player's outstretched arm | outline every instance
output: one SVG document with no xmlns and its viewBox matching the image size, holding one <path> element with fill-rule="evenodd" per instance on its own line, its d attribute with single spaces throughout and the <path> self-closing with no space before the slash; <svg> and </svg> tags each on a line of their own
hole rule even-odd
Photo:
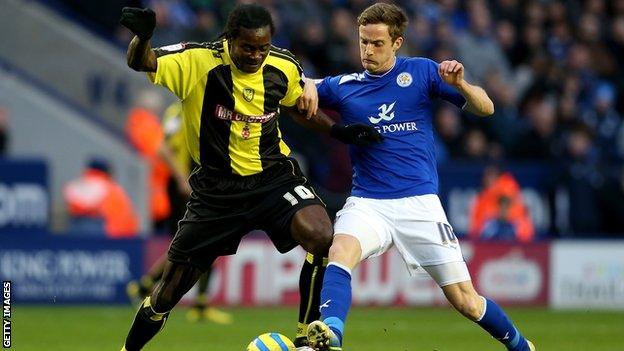
<svg viewBox="0 0 624 351">
<path fill-rule="evenodd" d="M 309 129 L 322 133 L 330 133 L 332 126 L 336 124 L 331 118 L 318 109 L 315 114 L 308 118 L 307 111 L 300 108 L 298 102 L 295 106 L 289 107 L 282 107 L 297 123 Z"/>
<path fill-rule="evenodd" d="M 144 9 L 128 7 L 123 7 L 120 23 L 132 31 L 135 35 L 128 47 L 127 56 L 127 63 L 129 67 L 137 71 L 156 72 L 157 66 L 156 56 L 151 47 L 150 39 L 153 33 L 156 23 L 154 11 L 148 8 Z"/>
<path fill-rule="evenodd" d="M 438 72 L 443 80 L 448 84 L 454 86 L 458 91 L 466 100 L 467 103 L 464 109 L 467 111 L 480 116 L 488 116 L 494 114 L 494 104 L 487 94 L 484 89 L 478 86 L 470 84 L 464 80 L 464 66 L 459 62 L 454 60 L 442 61 L 438 68 Z"/>
<path fill-rule="evenodd" d="M 374 127 L 363 124 L 354 124 L 344 125 L 339 123 L 335 123 L 331 118 L 319 110 L 309 120 L 306 115 L 306 111 L 302 111 L 295 107 L 287 107 L 286 110 L 293 118 L 296 122 L 305 127 L 323 133 L 327 133 L 334 138 L 339 140 L 344 143 L 360 146 L 366 146 L 382 142 L 383 138 L 379 132 Z"/>
</svg>

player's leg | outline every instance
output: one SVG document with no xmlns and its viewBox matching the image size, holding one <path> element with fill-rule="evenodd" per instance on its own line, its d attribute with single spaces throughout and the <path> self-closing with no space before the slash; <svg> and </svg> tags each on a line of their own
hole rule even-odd
<svg viewBox="0 0 624 351">
<path fill-rule="evenodd" d="M 319 319 L 318 305 L 320 298 L 320 290 L 325 270 L 327 259 L 327 254 L 332 238 L 332 224 L 322 201 L 316 194 L 302 173 L 294 159 L 288 159 L 268 173 L 269 178 L 262 184 L 267 184 L 266 195 L 261 203 L 254 211 L 255 217 L 274 243 L 277 249 L 283 253 L 300 244 L 308 252 L 300 273 L 300 309 L 295 346 L 300 347 L 307 345 L 307 337 L 305 333 L 308 321 Z"/>
<path fill-rule="evenodd" d="M 345 323 L 351 304 L 351 272 L 360 261 L 362 252 L 360 243 L 357 238 L 347 234 L 337 233 L 334 238 L 329 254 L 329 260 L 322 287 L 319 306 L 320 316 L 319 320 L 308 324 L 307 335 L 310 346 L 317 350 L 341 350 Z"/>
<path fill-rule="evenodd" d="M 478 295 L 473 286 L 466 264 L 463 260 L 459 243 L 449 224 L 423 221 L 418 221 L 411 224 L 410 229 L 405 229 L 400 225 L 403 235 L 395 239 L 397 247 L 402 254 L 410 269 L 419 263 L 423 267 L 442 289 L 449 302 L 462 314 L 471 320 L 477 322 L 480 326 L 505 345 L 509 350 L 520 351 L 526 351 L 531 350 L 530 345 L 517 330 L 499 306 L 495 303 Z M 410 261 L 412 256 L 416 261 Z"/>
<path fill-rule="evenodd" d="M 307 327 L 309 323 L 320 318 L 320 313 L 318 309 L 323 278 L 326 268 L 328 262 L 327 258 L 320 255 L 314 255 L 308 252 L 300 273 L 299 284 L 300 299 L 299 312 L 296 337 L 293 341 L 296 347 L 308 346 L 307 335 Z"/>
<path fill-rule="evenodd" d="M 308 329 L 308 337 L 311 346 L 318 350 L 341 350 L 345 323 L 351 304 L 351 272 L 362 259 L 381 254 L 390 247 L 392 242 L 383 219 L 371 206 L 372 201 L 364 199 L 350 198 L 338 214 L 334 228 L 336 234 L 329 251 L 329 262 L 323 282 L 320 307 L 321 317 L 319 321 L 312 322 Z"/>
<path fill-rule="evenodd" d="M 301 271 L 299 281 L 300 303 L 296 337 L 294 341 L 297 347 L 308 345 L 307 334 L 307 327 L 309 323 L 320 318 L 319 305 L 322 284 L 327 264 L 327 256 L 333 233 L 331 222 L 324 207 L 318 204 L 314 204 L 297 210 L 292 217 L 290 225 L 290 232 L 293 239 L 299 243 L 307 252 Z"/>
<path fill-rule="evenodd" d="M 150 296 L 145 299 L 136 314 L 122 350 L 131 351 L 138 351 L 162 329 L 170 312 L 188 290 L 195 284 L 202 272 L 199 268 L 184 264 L 174 263 L 167 261 L 162 279 Z"/>
<path fill-rule="evenodd" d="M 137 305 L 146 297 L 150 295 L 156 283 L 161 279 L 167 259 L 167 254 L 164 252 L 150 268 L 146 274 L 141 277 L 139 281 L 133 280 L 127 284 L 126 289 L 128 296 L 133 304 L 133 305 Z"/>
<path fill-rule="evenodd" d="M 518 351 L 531 351 L 535 350 L 534 346 L 519 332 L 505 313 L 495 302 L 480 295 L 476 292 L 470 280 L 460 282 L 442 286 L 443 291 L 448 300 L 455 308 L 459 312 L 469 319 L 475 322 L 499 341 L 509 350 Z M 433 275 L 438 276 L 441 282 L 447 271 L 457 270 L 457 268 L 449 266 L 453 264 L 446 264 L 440 266 L 425 268 L 429 271 L 434 271 Z M 464 261 L 456 264 L 461 264 L 465 265 Z"/>
<path fill-rule="evenodd" d="M 180 221 L 178 230 L 169 248 L 167 264 L 162 279 L 152 294 L 152 298 L 148 298 L 140 308 L 127 339 L 127 351 L 138 350 L 158 332 L 169 312 L 182 297 L 197 281 L 202 273 L 210 267 L 218 256 L 234 254 L 243 235 L 249 231 L 241 209 L 245 207 L 231 201 L 223 196 L 236 190 L 221 186 L 222 177 L 212 177 L 196 171 L 190 179 L 193 190 L 184 218 Z M 218 190 L 226 193 L 213 193 Z"/>
</svg>

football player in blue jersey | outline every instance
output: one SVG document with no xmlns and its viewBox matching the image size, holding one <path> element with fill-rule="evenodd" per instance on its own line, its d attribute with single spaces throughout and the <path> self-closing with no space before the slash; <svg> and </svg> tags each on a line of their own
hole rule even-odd
<svg viewBox="0 0 624 351">
<path fill-rule="evenodd" d="M 494 111 L 493 103 L 483 89 L 464 81 L 464 66 L 455 60 L 439 63 L 421 57 L 397 57 L 396 53 L 402 44 L 407 21 L 404 11 L 395 5 L 377 3 L 364 10 L 358 18 L 361 61 L 365 71 L 361 73 L 331 77 L 316 81 L 320 106 L 340 112 L 344 123 L 364 123 L 374 126 L 384 138 L 383 143 L 366 146 L 349 146 L 353 168 L 353 186 L 351 195 L 336 218 L 334 239 L 329 254 L 329 263 L 324 277 L 321 295 L 321 319 L 308 325 L 308 339 L 314 350 L 341 350 L 344 326 L 351 302 L 351 272 L 361 260 L 382 254 L 395 244 L 411 273 L 421 267 L 436 281 L 451 304 L 462 314 L 479 325 L 510 350 L 519 351 L 535 350 L 533 344 L 523 337 L 500 307 L 493 301 L 478 294 L 474 288 L 459 245 L 439 200 L 432 117 L 433 100 L 440 98 L 478 116 L 490 116 Z M 316 97 L 313 89 L 308 89 L 312 100 Z"/>
</svg>

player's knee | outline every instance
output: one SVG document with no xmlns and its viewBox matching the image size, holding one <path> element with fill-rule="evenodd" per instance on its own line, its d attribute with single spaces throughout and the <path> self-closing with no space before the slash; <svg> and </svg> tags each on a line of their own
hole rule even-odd
<svg viewBox="0 0 624 351">
<path fill-rule="evenodd" d="M 361 254 L 361 250 L 359 250 L 359 246 L 356 246 L 357 243 L 354 238 L 348 237 L 346 239 L 339 235 L 334 240 L 329 251 L 329 258 L 331 262 L 337 262 L 342 264 L 348 267 L 354 267 L 359 261 Z"/>
<path fill-rule="evenodd" d="M 332 231 L 331 224 L 328 222 L 318 221 L 320 222 L 313 222 L 307 223 L 303 229 L 303 245 L 307 251 L 312 253 L 315 255 L 321 255 L 326 257 L 332 242 L 333 233 Z"/>
</svg>

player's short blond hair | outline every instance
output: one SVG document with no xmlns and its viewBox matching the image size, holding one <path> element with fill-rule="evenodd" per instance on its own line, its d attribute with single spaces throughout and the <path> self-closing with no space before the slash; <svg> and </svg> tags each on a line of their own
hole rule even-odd
<svg viewBox="0 0 624 351">
<path fill-rule="evenodd" d="M 389 35 L 393 41 L 400 37 L 403 37 L 408 23 L 408 17 L 402 9 L 396 5 L 384 3 L 376 3 L 365 9 L 358 17 L 358 25 L 365 26 L 369 24 L 377 24 L 382 23 L 388 25 Z"/>
</svg>

